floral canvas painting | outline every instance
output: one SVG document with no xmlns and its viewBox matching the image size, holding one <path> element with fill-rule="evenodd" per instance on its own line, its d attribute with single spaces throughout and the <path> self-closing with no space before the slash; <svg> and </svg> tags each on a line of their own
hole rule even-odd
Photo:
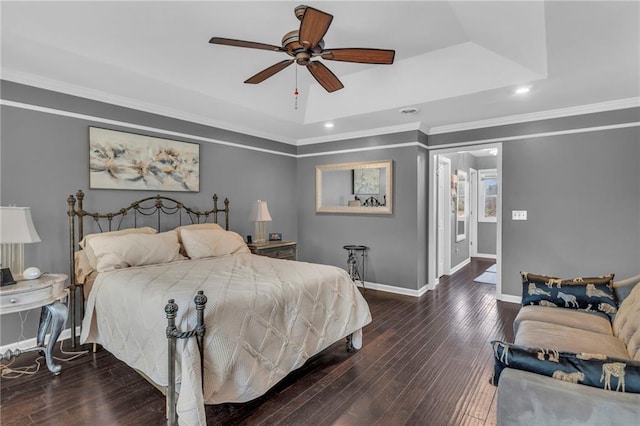
<svg viewBox="0 0 640 426">
<path fill-rule="evenodd" d="M 372 195 L 380 193 L 380 176 L 381 172 L 379 168 L 361 168 L 353 171 L 353 193 L 356 195 Z"/>
<path fill-rule="evenodd" d="M 199 144 L 174 141 L 160 138 L 98 128 L 89 127 L 90 150 L 90 189 L 119 189 L 199 192 Z"/>
</svg>

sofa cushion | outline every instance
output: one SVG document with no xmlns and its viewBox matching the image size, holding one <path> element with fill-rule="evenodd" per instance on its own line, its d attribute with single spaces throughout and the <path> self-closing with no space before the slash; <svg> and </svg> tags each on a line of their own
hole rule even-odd
<svg viewBox="0 0 640 426">
<path fill-rule="evenodd" d="M 624 358 L 610 357 L 593 353 L 576 353 L 524 346 L 498 341 L 492 341 L 495 361 L 493 384 L 499 383 L 499 377 L 503 369 L 507 367 L 533 372 L 567 382 L 581 384 L 619 392 L 640 393 L 640 362 Z"/>
<path fill-rule="evenodd" d="M 532 347 L 542 347 L 561 351 L 577 353 L 598 353 L 613 357 L 626 358 L 630 358 L 629 354 L 623 341 L 612 335 L 607 335 L 590 331 L 578 329 L 566 326 L 537 321 L 521 321 L 514 343 L 520 345 Z"/>
<path fill-rule="evenodd" d="M 497 425 L 522 426 L 576 425 L 585 426 L 606 426 L 637 425 L 640 414 L 640 394 L 613 392 L 583 385 L 560 381 L 538 374 L 510 368 L 506 368 L 500 375 L 500 385 L 497 391 Z"/>
<path fill-rule="evenodd" d="M 543 306 L 529 305 L 521 308 L 514 322 L 514 335 L 517 335 L 520 323 L 524 321 L 537 321 L 566 326 L 607 335 L 613 335 L 611 324 L 609 317 L 602 313 L 570 309 L 561 309 Z"/>
<path fill-rule="evenodd" d="M 603 312 L 609 314 L 617 313 L 617 305 L 612 288 L 613 274 L 597 277 L 564 279 L 542 275 L 538 275 L 525 272 L 521 272 L 523 288 L 522 297 L 522 305 L 538 305 L 569 308 Z"/>
<path fill-rule="evenodd" d="M 613 334 L 627 345 L 627 350 L 632 358 L 640 361 L 640 284 L 636 286 L 620 305 L 619 310 L 613 322 Z"/>
</svg>

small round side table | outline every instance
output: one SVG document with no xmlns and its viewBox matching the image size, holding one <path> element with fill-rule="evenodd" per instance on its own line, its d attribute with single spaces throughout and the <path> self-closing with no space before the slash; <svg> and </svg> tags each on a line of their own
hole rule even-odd
<svg viewBox="0 0 640 426">
<path fill-rule="evenodd" d="M 36 341 L 38 350 L 44 352 L 46 363 L 49 370 L 56 375 L 60 373 L 62 366 L 54 363 L 53 350 L 55 344 L 62 331 L 67 318 L 68 312 L 67 306 L 62 301 L 69 296 L 66 283 L 68 276 L 64 274 L 44 274 L 39 279 L 18 281 L 18 283 L 0 288 L 0 315 L 24 311 L 36 308 L 42 307 Z M 0 354 L 0 358 L 7 360 L 20 355 L 23 351 L 9 349 L 4 354 Z M 50 330 L 50 339 L 45 343 L 46 332 Z"/>
<path fill-rule="evenodd" d="M 348 251 L 347 265 L 348 269 L 347 270 L 351 279 L 355 282 L 356 280 L 361 282 L 363 289 L 366 289 L 365 284 L 365 260 L 367 247 L 363 245 L 346 245 L 342 247 Z"/>
</svg>

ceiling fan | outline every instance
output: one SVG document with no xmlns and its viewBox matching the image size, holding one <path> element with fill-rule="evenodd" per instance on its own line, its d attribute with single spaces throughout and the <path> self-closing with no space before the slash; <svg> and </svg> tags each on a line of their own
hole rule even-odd
<svg viewBox="0 0 640 426">
<path fill-rule="evenodd" d="M 395 50 L 360 48 L 349 48 L 325 49 L 323 38 L 332 22 L 333 16 L 317 9 L 304 5 L 299 5 L 294 10 L 296 17 L 301 21 L 299 29 L 288 32 L 282 39 L 282 46 L 278 46 L 255 42 L 217 37 L 211 38 L 209 42 L 215 44 L 283 52 L 294 58 L 281 61 L 259 72 L 244 82 L 251 84 L 258 84 L 286 68 L 295 61 L 298 65 L 305 66 L 322 87 L 329 92 L 333 92 L 344 87 L 335 74 L 321 62 L 312 58 L 317 57 L 328 60 L 369 64 L 392 64 L 395 56 Z"/>
</svg>

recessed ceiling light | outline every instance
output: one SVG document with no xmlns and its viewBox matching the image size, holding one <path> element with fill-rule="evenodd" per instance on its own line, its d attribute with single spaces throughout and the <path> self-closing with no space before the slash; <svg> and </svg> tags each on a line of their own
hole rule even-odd
<svg viewBox="0 0 640 426">
<path fill-rule="evenodd" d="M 399 112 L 404 115 L 413 115 L 418 113 L 419 111 L 419 109 L 414 107 L 408 107 L 406 108 L 400 109 Z"/>
<path fill-rule="evenodd" d="M 333 128 L 334 126 L 334 124 L 330 122 L 328 122 L 324 124 L 324 127 L 329 128 Z"/>
<path fill-rule="evenodd" d="M 523 86 L 521 87 L 520 87 L 515 90 L 515 94 L 524 94 L 528 93 L 531 89 L 531 87 L 529 86 Z"/>
</svg>

